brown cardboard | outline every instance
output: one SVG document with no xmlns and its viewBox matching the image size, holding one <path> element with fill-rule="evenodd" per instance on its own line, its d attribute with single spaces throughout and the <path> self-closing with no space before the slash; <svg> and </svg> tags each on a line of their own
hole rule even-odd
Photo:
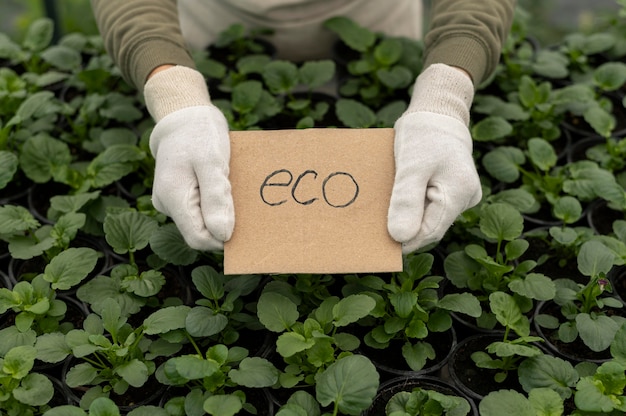
<svg viewBox="0 0 626 416">
<path fill-rule="evenodd" d="M 237 131 L 230 132 L 231 147 L 230 178 L 235 209 L 235 228 L 232 237 L 224 246 L 224 274 L 345 273 L 402 271 L 401 245 L 390 237 L 387 230 L 387 212 L 394 178 L 393 129 L 321 129 L 310 129 L 288 130 Z"/>
</svg>

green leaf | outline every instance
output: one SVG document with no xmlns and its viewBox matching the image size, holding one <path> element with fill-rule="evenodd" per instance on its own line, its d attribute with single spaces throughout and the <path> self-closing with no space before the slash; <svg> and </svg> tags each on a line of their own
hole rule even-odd
<svg viewBox="0 0 626 416">
<path fill-rule="evenodd" d="M 614 115 L 610 112 L 598 105 L 594 105 L 589 107 L 584 111 L 583 118 L 593 129 L 596 132 L 603 137 L 609 137 L 616 126 L 616 121 Z"/>
<path fill-rule="evenodd" d="M 224 314 L 216 312 L 206 307 L 194 307 L 188 312 L 185 323 L 185 326 L 190 335 L 198 337 L 208 337 L 220 333 L 228 324 L 228 319 Z"/>
<path fill-rule="evenodd" d="M 83 386 L 90 385 L 93 381 L 98 375 L 98 370 L 92 366 L 88 363 L 79 363 L 70 368 L 66 375 L 65 382 L 70 387 L 78 387 Z"/>
<path fill-rule="evenodd" d="M 196 267 L 192 270 L 192 280 L 197 290 L 206 298 L 215 301 L 217 301 L 223 298 L 225 294 L 225 287 L 224 287 L 226 279 L 224 275 L 210 266 L 205 265 Z"/>
<path fill-rule="evenodd" d="M 120 416 L 120 411 L 118 407 L 115 402 L 107 397 L 97 397 L 89 406 L 89 416 Z"/>
<path fill-rule="evenodd" d="M 20 233 L 20 234 L 24 231 L 37 229 L 41 225 L 34 217 L 27 208 L 19 205 L 10 205 L 6 205 L 0 206 L 0 234 L 10 235 Z"/>
<path fill-rule="evenodd" d="M 46 134 L 38 134 L 29 138 L 23 145 L 19 158 L 20 166 L 28 178 L 37 183 L 45 183 L 51 180 L 57 171 L 71 162 L 71 156 L 69 146 L 65 143 Z"/>
<path fill-rule="evenodd" d="M 13 153 L 8 151 L 0 150 L 0 190 L 6 187 L 10 183 L 18 169 L 18 157 Z"/>
<path fill-rule="evenodd" d="M 423 370 L 428 360 L 434 360 L 436 357 L 436 352 L 432 345 L 426 342 L 418 342 L 412 345 L 410 342 L 406 342 L 402 348 L 402 354 L 410 369 L 414 371 L 419 371 Z"/>
<path fill-rule="evenodd" d="M 473 139 L 480 142 L 486 142 L 495 141 L 510 135 L 513 131 L 513 127 L 507 120 L 500 116 L 488 116 L 472 125 L 471 130 Z"/>
<path fill-rule="evenodd" d="M 593 82 L 604 91 L 613 91 L 618 89 L 623 86 L 626 81 L 626 64 L 619 62 L 607 62 L 597 67 L 593 72 Z"/>
<path fill-rule="evenodd" d="M 173 265 L 185 266 L 193 264 L 197 259 L 199 255 L 198 251 L 193 249 L 187 245 L 175 224 L 171 223 L 160 226 L 152 235 L 149 242 L 151 250 L 164 260 Z"/>
<path fill-rule="evenodd" d="M 336 110 L 336 114 L 340 121 L 346 126 L 352 128 L 365 128 L 374 126 L 376 123 L 376 114 L 368 107 L 357 100 L 341 98 L 337 100 L 335 110 Z"/>
<path fill-rule="evenodd" d="M 353 323 L 366 316 L 373 310 L 376 305 L 376 303 L 374 299 L 366 295 L 357 294 L 353 295 L 350 295 L 340 300 L 333 308 L 334 326 L 339 327 L 346 326 Z"/>
<path fill-rule="evenodd" d="M 229 395 L 219 394 L 208 397 L 204 402 L 203 408 L 207 413 L 213 416 L 232 416 L 238 413 L 243 407 L 242 399 L 238 396 L 233 394 Z"/>
<path fill-rule="evenodd" d="M 545 172 L 549 171 L 556 164 L 557 158 L 556 152 L 550 143 L 544 139 L 535 137 L 528 140 L 528 157 L 536 167 Z"/>
<path fill-rule="evenodd" d="M 71 350 L 65 341 L 65 335 L 60 332 L 55 332 L 39 335 L 37 338 L 35 346 L 37 350 L 37 359 L 49 363 L 59 363 L 69 356 L 72 352 Z"/>
<path fill-rule="evenodd" d="M 240 363 L 238 368 L 230 370 L 228 374 L 232 381 L 233 381 L 239 385 L 250 388 L 256 388 L 269 387 L 275 384 L 278 380 L 279 372 L 269 360 L 259 357 L 245 357 Z"/>
<path fill-rule="evenodd" d="M 48 403 L 52 398 L 54 394 L 54 388 L 50 379 L 45 375 L 37 373 L 30 373 L 21 381 L 20 385 L 13 390 L 13 396 L 20 402 L 30 406 L 42 406 Z"/>
<path fill-rule="evenodd" d="M 93 248 L 82 247 L 76 248 L 72 247 L 63 251 L 53 258 L 45 268 L 43 276 L 46 281 L 50 282 L 53 289 L 63 290 L 67 290 L 79 284 L 92 272 L 96 265 L 98 260 L 98 254 Z"/>
<path fill-rule="evenodd" d="M 148 335 L 160 334 L 178 329 L 184 329 L 186 324 L 186 319 L 191 309 L 189 306 L 182 305 L 178 306 L 163 307 L 154 312 L 145 319 L 143 323 L 144 333 Z"/>
<path fill-rule="evenodd" d="M 155 219 L 136 211 L 123 211 L 115 213 L 109 213 L 105 218 L 103 226 L 107 243 L 111 246 L 116 253 L 121 254 L 138 251 L 146 247 L 149 243 L 150 238 L 153 232 L 157 230 L 159 225 Z"/>
<path fill-rule="evenodd" d="M 609 348 L 619 328 L 619 326 L 616 321 L 607 316 L 599 315 L 592 315 L 585 313 L 576 314 L 576 327 L 580 337 L 587 346 L 593 351 L 598 352 L 603 351 Z"/>
<path fill-rule="evenodd" d="M 524 227 L 524 221 L 520 212 L 511 205 L 503 203 L 496 203 L 484 206 L 481 211 L 480 225 L 480 229 L 487 237 L 495 239 L 498 241 L 510 241 L 519 237 L 523 231 Z"/>
<path fill-rule="evenodd" d="M 28 26 L 26 34 L 22 44 L 24 48 L 34 52 L 42 51 L 45 48 L 50 44 L 53 38 L 54 23 L 52 19 L 45 17 L 47 18 L 39 18 L 34 21 Z"/>
<path fill-rule="evenodd" d="M 86 412 L 80 408 L 72 405 L 59 405 L 61 406 L 56 406 L 48 410 L 43 414 L 46 416 L 87 416 Z"/>
<path fill-rule="evenodd" d="M 503 389 L 488 393 L 479 403 L 479 411 L 482 416 L 501 416 L 505 415 L 514 416 L 537 416 L 536 412 L 529 400 L 522 394 L 516 391 Z"/>
<path fill-rule="evenodd" d="M 362 27 L 355 22 L 348 18 L 339 16 L 328 19 L 324 23 L 324 27 L 337 34 L 342 41 L 351 48 L 360 52 L 364 52 L 374 45 L 376 39 L 376 35 L 366 28 Z"/>
<path fill-rule="evenodd" d="M 23 345 L 21 346 L 17 346 L 8 351 L 4 357 L 4 360 L 0 362 L 2 366 L 1 369 L 3 373 L 14 379 L 22 379 L 27 376 L 33 367 L 37 353 L 36 349 L 32 346 L 28 345 Z"/>
<path fill-rule="evenodd" d="M 315 389 L 318 402 L 323 406 L 327 406 L 334 402 L 340 411 L 348 415 L 359 415 L 371 404 L 379 385 L 379 376 L 376 369 L 369 359 L 360 355 L 351 355 L 339 359 L 317 376 Z"/>
<path fill-rule="evenodd" d="M 386 67 L 389 67 L 397 62 L 401 58 L 403 50 L 403 46 L 401 40 L 397 38 L 386 38 L 382 39 L 374 49 L 374 57 L 378 63 Z"/>
<path fill-rule="evenodd" d="M 564 359 L 546 354 L 542 354 L 522 360 L 518 368 L 518 378 L 525 391 L 530 391 L 537 388 L 548 388 L 558 393 L 563 400 L 570 398 L 573 393 L 573 389 L 579 378 L 578 372 L 574 368 L 572 364 Z"/>
<path fill-rule="evenodd" d="M 615 260 L 614 255 L 601 243 L 594 240 L 585 241 L 580 248 L 577 258 L 578 269 L 583 275 L 591 277 L 597 277 L 602 273 L 607 274 L 613 266 Z"/>
<path fill-rule="evenodd" d="M 382 84 L 388 88 L 396 90 L 408 87 L 414 81 L 414 77 L 411 71 L 407 68 L 403 66 L 397 65 L 390 68 L 383 68 L 376 71 L 376 75 Z"/>
<path fill-rule="evenodd" d="M 42 59 L 50 64 L 54 67 L 66 71 L 73 71 L 79 69 L 82 62 L 82 58 L 79 51 L 64 45 L 59 44 L 51 46 L 45 50 L 40 55 Z"/>
<path fill-rule="evenodd" d="M 135 358 L 127 362 L 122 364 L 115 367 L 113 371 L 119 375 L 131 386 L 136 387 L 140 387 L 144 385 L 148 379 L 149 375 L 149 371 L 145 363 Z"/>
<path fill-rule="evenodd" d="M 318 61 L 307 61 L 302 64 L 298 71 L 299 73 L 299 78 L 300 82 L 307 86 L 310 91 L 320 87 L 331 80 L 334 76 L 336 67 L 334 60 L 320 60 Z"/>
<path fill-rule="evenodd" d="M 257 315 L 261 323 L 269 330 L 275 332 L 282 332 L 290 328 L 297 320 L 299 316 L 297 305 L 285 296 L 277 293 L 269 292 L 263 292 L 259 298 L 257 306 Z"/>
<path fill-rule="evenodd" d="M 491 311 L 496 315 L 496 318 L 501 325 L 512 329 L 520 336 L 528 336 L 530 332 L 530 326 L 527 318 L 522 313 L 513 296 L 503 292 L 494 292 L 489 295 L 489 303 Z"/>
<path fill-rule="evenodd" d="M 266 65 L 262 73 L 263 78 L 270 92 L 277 94 L 281 94 L 291 92 L 299 82 L 298 71 L 298 67 L 292 62 L 281 60 L 275 60 Z"/>
<path fill-rule="evenodd" d="M 286 332 L 279 335 L 276 341 L 276 351 L 283 357 L 288 357 L 292 356 L 297 353 L 303 351 L 312 347 L 315 343 L 315 339 L 307 339 L 302 335 L 298 333 L 292 332 Z"/>
<path fill-rule="evenodd" d="M 556 287 L 553 280 L 549 277 L 539 273 L 529 273 L 522 279 L 514 279 L 508 285 L 512 292 L 531 299 L 542 301 L 552 300 L 556 294 Z"/>
<path fill-rule="evenodd" d="M 252 112 L 259 102 L 261 98 L 263 87 L 259 81 L 251 80 L 247 81 L 244 81 L 238 84 L 233 88 L 232 95 L 232 108 L 237 112 L 241 114 L 246 114 Z"/>
<path fill-rule="evenodd" d="M 482 161 L 484 167 L 489 174 L 496 179 L 506 183 L 512 183 L 518 180 L 520 176 L 520 167 L 526 160 L 526 159 L 522 150 L 518 148 L 502 146 L 489 151 L 483 158 Z"/>
<path fill-rule="evenodd" d="M 559 197 L 553 205 L 553 215 L 567 224 L 571 224 L 574 223 L 580 219 L 582 215 L 582 206 L 579 200 L 571 196 L 563 196 Z"/>
<path fill-rule="evenodd" d="M 472 317 L 477 318 L 482 314 L 482 308 L 477 297 L 468 292 L 463 293 L 452 293 L 444 295 L 438 302 L 438 307 L 454 312 L 463 313 Z"/>
</svg>

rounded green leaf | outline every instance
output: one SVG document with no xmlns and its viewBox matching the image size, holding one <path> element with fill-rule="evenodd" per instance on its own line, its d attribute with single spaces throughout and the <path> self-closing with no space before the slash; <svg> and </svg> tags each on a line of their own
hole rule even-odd
<svg viewBox="0 0 626 416">
<path fill-rule="evenodd" d="M 498 241 L 510 241 L 516 239 L 522 234 L 524 227 L 524 220 L 520 212 L 514 207 L 505 203 L 496 203 L 484 206 L 481 211 L 480 224 L 480 229 L 487 237 L 495 239 Z"/>
<path fill-rule="evenodd" d="M 275 332 L 282 332 L 289 328 L 297 321 L 299 314 L 295 303 L 285 296 L 277 293 L 269 292 L 264 292 L 259 298 L 257 306 L 257 315 L 261 323 L 269 330 Z"/>
<path fill-rule="evenodd" d="M 240 363 L 238 368 L 230 370 L 228 374 L 232 381 L 233 381 L 239 385 L 251 388 L 256 388 L 269 387 L 275 384 L 278 380 L 279 372 L 273 364 L 265 358 L 257 357 L 245 357 Z"/>
<path fill-rule="evenodd" d="M 72 247 L 63 251 L 53 258 L 44 270 L 44 279 L 51 283 L 52 289 L 67 290 L 77 285 L 83 281 L 95 267 L 98 260 L 98 254 L 94 249 L 86 247 L 80 247 L 76 248 Z"/>
<path fill-rule="evenodd" d="M 519 148 L 509 147 L 497 147 L 489 152 L 482 158 L 482 163 L 486 171 L 494 178 L 506 183 L 512 183 L 518 180 L 520 176 L 520 166 L 526 161 L 524 154 Z"/>
<path fill-rule="evenodd" d="M 203 408 L 207 413 L 213 416 L 232 416 L 238 413 L 243 407 L 242 399 L 238 396 L 233 394 L 229 395 L 220 394 L 211 396 L 204 401 Z"/>
<path fill-rule="evenodd" d="M 116 253 L 123 254 L 140 250 L 147 246 L 153 233 L 157 230 L 159 226 L 156 220 L 148 216 L 137 211 L 123 211 L 115 213 L 109 213 L 105 218 L 103 226 L 106 240 Z"/>
<path fill-rule="evenodd" d="M 370 406 L 379 386 L 379 375 L 375 367 L 369 359 L 361 355 L 351 355 L 341 358 L 332 364 L 323 372 L 316 377 L 316 398 L 322 406 L 328 406 L 334 402 L 340 411 L 348 415 L 359 415 Z"/>
<path fill-rule="evenodd" d="M 374 126 L 376 123 L 376 115 L 370 108 L 358 101 L 351 99 L 344 99 L 346 98 L 337 100 L 336 105 L 336 114 L 340 121 L 346 126 L 352 128 L 365 128 Z"/>
<path fill-rule="evenodd" d="M 50 379 L 43 374 L 35 373 L 30 373 L 21 381 L 20 385 L 13 390 L 13 396 L 20 402 L 32 406 L 41 406 L 47 404 L 52 398 L 54 394 L 54 388 Z"/>
<path fill-rule="evenodd" d="M 477 141 L 487 142 L 494 141 L 507 136 L 512 133 L 513 129 L 512 125 L 502 117 L 498 116 L 489 116 L 473 124 L 471 129 L 472 133 L 472 138 Z"/>
</svg>

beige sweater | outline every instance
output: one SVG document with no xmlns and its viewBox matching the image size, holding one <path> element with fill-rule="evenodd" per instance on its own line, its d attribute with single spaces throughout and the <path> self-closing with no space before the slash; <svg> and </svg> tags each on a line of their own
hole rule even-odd
<svg viewBox="0 0 626 416">
<path fill-rule="evenodd" d="M 329 39 L 321 24 L 326 18 L 335 15 L 350 17 L 373 30 L 379 30 L 392 35 L 421 35 L 421 22 L 416 15 L 422 9 L 411 4 L 420 0 L 180 0 L 180 8 L 176 0 L 91 0 L 93 11 L 106 48 L 128 81 L 141 90 L 150 72 L 158 66 L 168 64 L 195 67 L 189 51 L 193 48 L 204 47 L 216 33 L 232 21 L 239 21 L 248 25 L 277 29 L 278 39 L 285 39 L 296 52 L 299 42 L 305 42 L 315 36 L 315 44 L 321 44 L 320 39 Z M 486 79 L 495 68 L 512 22 L 516 0 L 432 0 L 431 14 L 427 20 L 429 24 L 424 37 L 425 49 L 424 68 L 433 63 L 442 63 L 463 68 L 471 75 L 475 85 Z M 416 20 L 414 28 L 406 20 L 408 16 Z M 299 50 L 312 50 L 304 46 Z M 203 21 L 209 30 L 203 29 Z"/>
</svg>

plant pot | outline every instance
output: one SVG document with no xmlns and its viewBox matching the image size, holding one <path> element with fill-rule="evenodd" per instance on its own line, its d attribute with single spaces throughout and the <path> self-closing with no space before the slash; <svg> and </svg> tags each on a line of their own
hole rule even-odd
<svg viewBox="0 0 626 416">
<path fill-rule="evenodd" d="M 402 348 L 405 342 L 402 340 L 392 340 L 387 348 L 383 349 L 378 349 L 367 346 L 363 342 L 359 349 L 360 353 L 370 359 L 377 369 L 380 374 L 383 381 L 398 377 L 416 377 L 422 375 L 438 375 L 441 369 L 445 366 L 449 359 L 451 353 L 457 343 L 456 332 L 452 326 L 448 331 L 442 332 L 430 332 L 426 338 L 420 341 L 428 342 L 432 345 L 436 353 L 436 358 L 433 360 L 428 360 L 423 369 L 417 371 L 411 370 L 402 354 Z M 413 340 L 413 342 L 418 342 L 418 340 Z"/>
<path fill-rule="evenodd" d="M 449 381 L 441 378 L 424 375 L 418 376 L 406 376 L 393 378 L 381 384 L 371 406 L 366 411 L 362 413 L 362 416 L 380 416 L 385 415 L 385 407 L 390 399 L 397 393 L 403 391 L 409 392 L 416 388 L 431 390 L 450 396 L 457 396 L 465 399 L 469 403 L 470 409 L 469 416 L 478 416 L 479 414 L 477 406 L 474 400 Z"/>
<path fill-rule="evenodd" d="M 559 340 L 558 335 L 558 329 L 545 328 L 540 325 L 535 318 L 534 327 L 537 335 L 544 339 L 544 345 L 550 353 L 566 360 L 574 364 L 585 362 L 591 362 L 600 364 L 611 359 L 611 354 L 609 349 L 598 352 L 592 351 L 578 336 L 572 343 L 566 343 Z M 553 301 L 545 301 L 539 303 L 535 310 L 535 315 L 545 314 L 557 317 L 561 323 L 563 320 L 560 310 L 560 306 Z"/>
<path fill-rule="evenodd" d="M 0 270 L 0 287 L 3 288 L 12 289 L 13 285 L 13 283 L 9 277 L 7 273 L 6 273 L 2 270 Z"/>
<path fill-rule="evenodd" d="M 613 295 L 620 299 L 620 300 L 626 304 L 626 266 L 619 267 L 613 267 L 609 273 L 608 276 L 613 291 Z"/>
<path fill-rule="evenodd" d="M 465 394 L 478 402 L 490 392 L 502 389 L 511 389 L 519 392 L 523 392 L 523 388 L 519 382 L 516 372 L 510 372 L 504 381 L 499 383 L 494 380 L 495 370 L 481 368 L 477 367 L 471 357 L 472 354 L 477 351 L 484 351 L 488 345 L 495 341 L 499 341 L 503 339 L 503 331 L 500 335 L 492 334 L 476 334 L 462 340 L 458 343 L 452 353 L 448 362 L 448 370 L 450 377 L 458 388 Z"/>
<path fill-rule="evenodd" d="M 589 225 L 598 235 L 609 235 L 613 233 L 613 223 L 617 220 L 626 220 L 626 214 L 622 211 L 612 209 L 607 201 L 602 199 L 598 199 L 591 204 L 586 214 Z"/>
</svg>

